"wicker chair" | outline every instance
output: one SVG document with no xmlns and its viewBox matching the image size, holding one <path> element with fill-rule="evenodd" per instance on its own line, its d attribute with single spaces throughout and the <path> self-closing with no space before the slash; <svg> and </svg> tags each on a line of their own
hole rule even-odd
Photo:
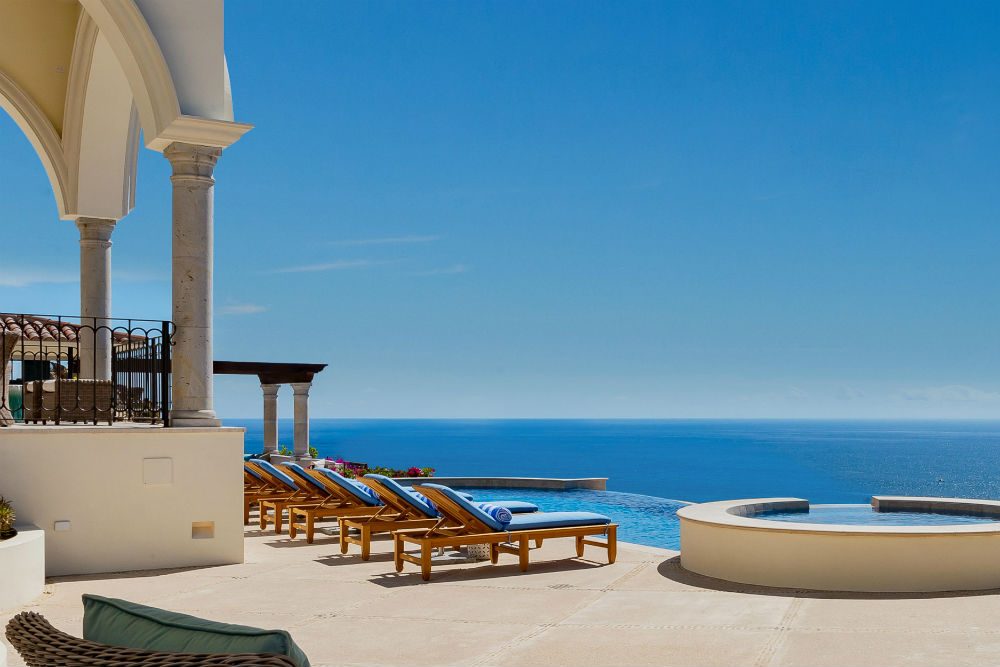
<svg viewBox="0 0 1000 667">
<path fill-rule="evenodd" d="M 26 422 L 46 422 L 52 420 L 58 423 L 67 422 L 93 422 L 104 421 L 111 425 L 115 415 L 114 387 L 110 380 L 67 379 L 55 379 L 44 381 L 33 381 L 25 384 L 24 417 Z"/>
<path fill-rule="evenodd" d="M 6 628 L 6 638 L 18 652 L 28 667 L 277 667 L 295 667 L 295 663 L 284 656 L 273 654 L 204 654 L 160 652 L 109 646 L 71 636 L 56 629 L 39 614 L 32 612 L 22 612 L 11 619 Z"/>
</svg>

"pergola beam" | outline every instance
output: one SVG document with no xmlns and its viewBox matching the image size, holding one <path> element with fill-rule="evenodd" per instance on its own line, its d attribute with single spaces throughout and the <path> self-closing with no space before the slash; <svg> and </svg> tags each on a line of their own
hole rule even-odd
<svg viewBox="0 0 1000 667">
<path fill-rule="evenodd" d="M 262 384 L 286 384 L 311 382 L 316 374 L 325 369 L 328 364 L 309 364 L 301 363 L 217 361 L 213 362 L 213 373 L 217 375 L 257 375 Z"/>
</svg>

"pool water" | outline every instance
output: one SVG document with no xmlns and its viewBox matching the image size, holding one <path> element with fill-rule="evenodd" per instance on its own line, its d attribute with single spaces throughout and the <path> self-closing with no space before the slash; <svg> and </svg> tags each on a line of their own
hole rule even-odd
<svg viewBox="0 0 1000 667">
<path fill-rule="evenodd" d="M 877 512 L 869 505 L 813 505 L 808 512 L 781 511 L 767 512 L 754 515 L 754 518 L 785 522 L 824 524 L 863 525 L 921 526 L 984 524 L 997 524 L 997 517 L 930 512 L 911 512 L 899 511 Z"/>
<path fill-rule="evenodd" d="M 543 511 L 589 511 L 606 515 L 619 525 L 618 538 L 623 541 L 675 550 L 680 548 L 679 520 L 675 512 L 689 503 L 650 496 L 627 493 L 577 489 L 561 491 L 554 491 L 531 489 L 476 489 L 462 488 L 464 492 L 472 493 L 477 501 L 500 500 L 521 500 L 534 503 Z"/>
</svg>

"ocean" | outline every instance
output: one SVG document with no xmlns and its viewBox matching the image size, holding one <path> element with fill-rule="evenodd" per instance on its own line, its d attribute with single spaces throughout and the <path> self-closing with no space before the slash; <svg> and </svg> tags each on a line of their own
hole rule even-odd
<svg viewBox="0 0 1000 667">
<path fill-rule="evenodd" d="M 796 496 L 818 503 L 867 503 L 871 495 L 919 495 L 1000 499 L 1000 421 L 907 421 L 589 420 L 366 420 L 313 419 L 310 439 L 321 455 L 398 468 L 434 466 L 438 475 L 580 477 L 607 477 L 609 490 L 696 502 L 734 498 Z M 225 419 L 225 424 L 246 427 L 246 452 L 262 451 L 262 420 Z M 279 441 L 291 447 L 291 420 L 281 420 Z"/>
</svg>

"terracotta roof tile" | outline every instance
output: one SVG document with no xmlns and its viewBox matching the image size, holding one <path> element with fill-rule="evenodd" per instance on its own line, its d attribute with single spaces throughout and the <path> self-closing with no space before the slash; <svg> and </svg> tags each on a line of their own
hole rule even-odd
<svg viewBox="0 0 1000 667">
<path fill-rule="evenodd" d="M 83 326 L 76 323 L 29 315 L 18 315 L 6 313 L 0 313 L 0 330 L 18 334 L 27 341 L 76 343 L 79 339 L 79 331 Z M 146 340 L 146 336 L 131 334 L 123 329 L 114 329 L 113 334 L 116 342 L 124 342 L 129 340 L 138 341 Z"/>
</svg>

